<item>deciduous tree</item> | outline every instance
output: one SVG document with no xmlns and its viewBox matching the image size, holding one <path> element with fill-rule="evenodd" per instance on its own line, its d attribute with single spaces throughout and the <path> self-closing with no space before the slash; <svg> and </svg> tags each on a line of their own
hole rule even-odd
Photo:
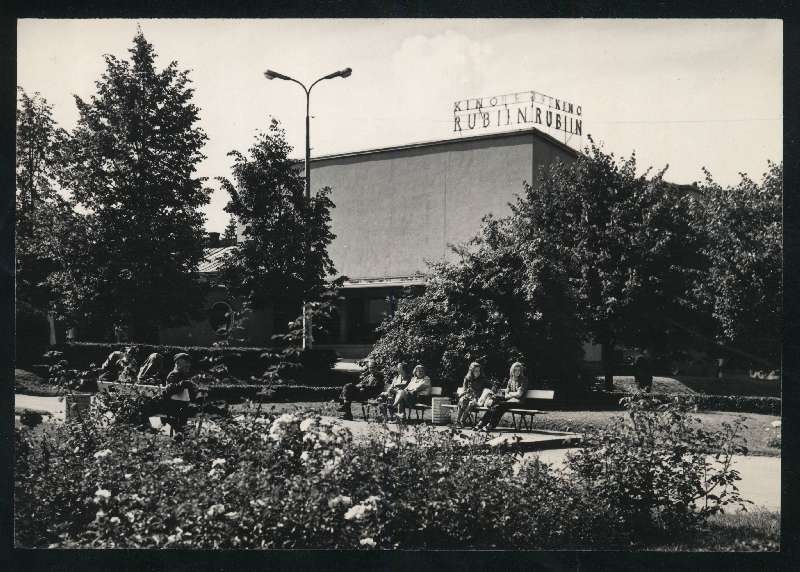
<svg viewBox="0 0 800 572">
<path fill-rule="evenodd" d="M 733 350 L 732 354 L 751 359 L 754 365 L 780 368 L 782 331 L 782 250 L 783 164 L 771 163 L 759 184 L 743 173 L 737 185 L 724 187 L 714 182 L 709 171 L 694 206 L 695 219 L 706 235 L 702 253 L 707 258 L 708 272 L 696 278 L 694 293 L 698 311 L 710 313 L 714 319 L 714 334 L 717 341 Z"/>
<path fill-rule="evenodd" d="M 226 260 L 221 277 L 231 292 L 245 301 L 247 307 L 254 309 L 264 308 L 268 304 L 284 305 L 294 315 L 300 315 L 303 300 L 314 303 L 317 311 L 331 287 L 335 269 L 327 250 L 335 236 L 331 230 L 331 209 L 335 207 L 330 198 L 330 188 L 324 188 L 315 193 L 309 202 L 305 197 L 303 176 L 298 164 L 289 157 L 291 149 L 277 120 L 272 120 L 268 131 L 258 134 L 247 155 L 237 151 L 231 151 L 233 179 L 219 178 L 222 187 L 231 197 L 226 209 L 243 227 L 243 238 Z M 315 320 L 315 326 L 320 326 L 320 320 Z"/>
</svg>

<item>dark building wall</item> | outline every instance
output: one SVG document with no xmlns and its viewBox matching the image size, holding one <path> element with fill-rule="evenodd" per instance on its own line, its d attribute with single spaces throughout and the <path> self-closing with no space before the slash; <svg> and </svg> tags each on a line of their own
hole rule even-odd
<svg viewBox="0 0 800 572">
<path fill-rule="evenodd" d="M 451 254 L 447 245 L 464 242 L 476 234 L 482 217 L 489 213 L 501 216 L 509 213 L 508 203 L 523 190 L 523 181 L 531 182 L 538 167 L 560 158 L 568 161 L 576 155 L 545 135 L 528 130 L 520 132 L 325 158 L 312 159 L 312 188 L 332 187 L 335 207 L 332 216 L 332 226 L 336 237 L 329 251 L 340 274 L 354 278 L 409 276 L 425 269 L 425 259 L 439 260 Z"/>
<path fill-rule="evenodd" d="M 205 301 L 204 316 L 197 320 L 192 320 L 187 326 L 160 329 L 159 338 L 160 343 L 170 345 L 209 346 L 220 340 L 212 325 L 210 317 L 213 306 L 219 302 L 226 304 L 234 310 L 239 310 L 240 306 L 237 302 L 229 297 L 225 289 L 220 287 L 215 287 L 210 290 Z M 246 328 L 246 337 L 251 345 L 265 346 L 269 345 L 272 332 L 272 308 L 253 312 Z"/>
</svg>

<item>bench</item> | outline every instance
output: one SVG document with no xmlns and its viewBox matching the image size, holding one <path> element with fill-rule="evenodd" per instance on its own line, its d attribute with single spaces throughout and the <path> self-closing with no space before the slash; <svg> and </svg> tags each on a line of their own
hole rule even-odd
<svg viewBox="0 0 800 572">
<path fill-rule="evenodd" d="M 533 420 L 536 415 L 547 413 L 544 411 L 523 407 L 505 410 L 512 415 L 512 422 L 515 430 L 520 430 L 520 427 L 532 432 L 533 428 Z M 519 405 L 526 405 L 529 400 L 550 400 L 554 399 L 554 390 L 527 390 L 525 396 L 525 401 Z M 477 423 L 478 414 L 486 411 L 489 409 L 481 406 L 472 409 L 469 414 L 468 419 L 471 424 Z M 457 409 L 458 404 L 453 404 L 444 406 L 452 411 Z M 464 388 L 459 388 L 457 395 L 460 396 Z"/>
<path fill-rule="evenodd" d="M 431 408 L 431 405 L 423 403 L 417 403 L 410 408 L 406 408 L 405 417 L 409 418 L 412 411 L 416 413 L 416 420 L 421 421 L 424 417 L 424 412 Z M 436 387 L 431 387 L 430 392 L 419 397 L 424 398 L 428 398 L 428 400 L 432 397 L 438 397 L 442 395 L 443 389 L 442 387 L 434 386 Z"/>
<path fill-rule="evenodd" d="M 431 405 L 423 403 L 416 403 L 413 407 L 407 408 L 404 412 L 406 418 L 410 418 L 412 412 L 416 413 L 416 419 L 420 422 L 424 417 L 424 412 L 431 408 Z M 362 408 L 362 413 L 364 420 L 369 420 L 370 411 L 378 406 L 378 402 L 374 400 L 370 400 L 363 402 L 359 402 Z M 428 393 L 420 396 L 422 398 L 427 398 L 441 396 L 443 392 L 443 388 L 439 386 L 433 386 Z"/>
<path fill-rule="evenodd" d="M 134 384 L 115 382 L 98 382 L 98 392 L 107 392 L 110 390 L 114 391 L 119 387 L 134 387 L 145 390 L 155 398 L 165 389 L 165 386 L 152 385 L 148 384 Z M 165 425 L 169 425 L 170 429 L 169 435 L 174 436 L 174 425 L 176 421 L 173 415 L 162 412 L 152 412 L 148 417 L 149 423 L 152 429 L 159 430 Z M 191 401 L 187 388 L 182 390 L 184 391 L 170 396 L 170 400 L 183 402 L 187 403 Z M 201 388 L 198 391 L 198 397 L 204 398 L 207 394 L 207 390 Z"/>
</svg>

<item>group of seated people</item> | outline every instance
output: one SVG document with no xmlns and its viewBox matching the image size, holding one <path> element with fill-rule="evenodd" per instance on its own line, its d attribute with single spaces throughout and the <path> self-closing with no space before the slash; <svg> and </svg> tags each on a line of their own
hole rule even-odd
<svg viewBox="0 0 800 572">
<path fill-rule="evenodd" d="M 359 382 L 346 384 L 340 397 L 343 419 L 353 420 L 351 405 L 353 401 L 362 402 L 370 401 L 377 405 L 380 415 L 390 421 L 403 418 L 406 409 L 414 406 L 420 397 L 430 392 L 431 382 L 423 365 L 416 365 L 410 375 L 406 363 L 397 363 L 396 376 L 388 383 L 373 359 L 368 359 Z M 528 380 L 524 374 L 524 365 L 518 361 L 512 364 L 505 384 L 492 384 L 484 374 L 480 364 L 472 361 L 457 393 L 458 403 L 455 422 L 459 426 L 465 426 L 472 412 L 478 407 L 486 407 L 486 412 L 472 429 L 483 431 L 495 429 L 506 411 L 522 401 L 528 388 Z"/>
<path fill-rule="evenodd" d="M 123 351 L 113 351 L 97 371 L 99 382 L 111 382 L 134 383 L 160 386 L 164 388 L 160 395 L 161 400 L 157 407 L 163 409 L 165 413 L 173 417 L 176 428 L 183 426 L 191 412 L 191 403 L 195 402 L 200 393 L 200 389 L 191 379 L 191 355 L 182 352 L 173 356 L 173 369 L 167 372 L 165 356 L 157 352 L 149 354 L 143 364 L 139 367 L 140 350 L 134 345 Z"/>
</svg>

